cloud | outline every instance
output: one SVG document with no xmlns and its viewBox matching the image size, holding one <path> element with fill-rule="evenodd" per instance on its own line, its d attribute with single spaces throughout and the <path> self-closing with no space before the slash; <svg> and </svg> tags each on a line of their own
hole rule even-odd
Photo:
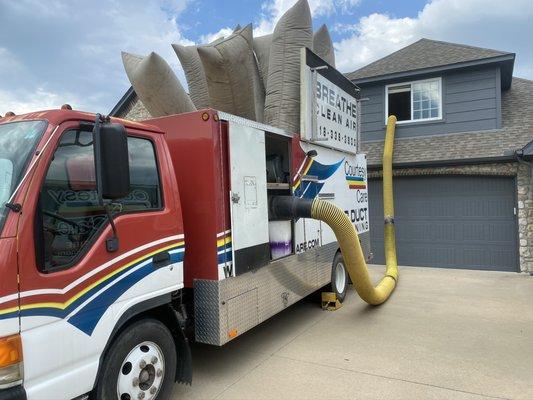
<svg viewBox="0 0 533 400">
<path fill-rule="evenodd" d="M 262 15 L 258 22 L 256 27 L 254 30 L 254 35 L 259 36 L 272 33 L 276 24 L 284 13 L 296 3 L 296 0 L 270 0 L 262 4 Z M 323 16 L 329 16 L 335 13 L 350 13 L 352 9 L 358 5 L 361 0 L 308 0 L 313 18 Z"/>
<path fill-rule="evenodd" d="M 338 24 L 334 26 L 335 32 L 350 35 L 335 43 L 337 65 L 341 71 L 347 72 L 352 71 L 403 47 L 423 37 L 513 52 L 517 52 L 517 62 L 515 68 L 515 75 L 533 78 L 533 58 L 530 41 L 533 34 L 533 3 L 529 0 L 508 0 L 500 2 L 491 2 L 489 7 L 486 0 L 434 0 L 429 3 L 413 18 L 398 18 L 385 14 L 375 13 L 361 18 L 356 24 L 350 25 Z"/>
<path fill-rule="evenodd" d="M 220 38 L 224 38 L 229 36 L 233 33 L 234 29 L 235 28 L 225 27 L 214 33 L 204 35 L 200 36 L 200 43 L 198 44 L 205 44 L 210 43 Z"/>
<path fill-rule="evenodd" d="M 0 110 L 0 115 L 4 115 L 8 111 L 14 111 L 18 114 L 21 114 L 33 111 L 58 108 L 64 103 L 71 102 L 75 98 L 67 96 L 47 91 L 43 87 L 39 87 L 32 91 L 19 91 L 16 93 L 9 91 L 0 90 L 0 103 L 2 106 L 2 110 Z"/>
<path fill-rule="evenodd" d="M 139 0 L 130 0 L 122 2 L 108 1 L 71 1 L 67 2 L 52 0 L 45 2 L 34 0 L 0 1 L 0 87 L 2 91 L 0 99 L 0 115 L 11 109 L 18 113 L 31 109 L 40 109 L 59 106 L 69 101 L 75 109 L 107 113 L 129 86 L 122 64 L 120 50 L 143 54 L 155 51 L 165 58 L 177 72 L 178 77 L 184 81 L 183 73 L 170 43 L 194 44 L 182 34 L 177 18 L 191 0 L 161 0 L 146 2 Z"/>
</svg>

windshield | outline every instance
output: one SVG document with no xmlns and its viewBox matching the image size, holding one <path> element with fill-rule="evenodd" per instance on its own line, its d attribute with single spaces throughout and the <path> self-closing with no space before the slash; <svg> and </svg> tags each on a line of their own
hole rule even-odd
<svg viewBox="0 0 533 400">
<path fill-rule="evenodd" d="M 0 125 L 0 230 L 2 230 L 8 211 L 5 205 L 10 199 L 24 175 L 27 165 L 38 142 L 47 126 L 47 122 L 43 121 L 22 121 L 10 123 Z"/>
</svg>

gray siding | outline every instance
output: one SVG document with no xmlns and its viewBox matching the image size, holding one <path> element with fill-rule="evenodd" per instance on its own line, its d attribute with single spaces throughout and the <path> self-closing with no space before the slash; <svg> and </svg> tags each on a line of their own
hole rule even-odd
<svg viewBox="0 0 533 400">
<path fill-rule="evenodd" d="M 465 132 L 488 130 L 501 128 L 501 104 L 500 73 L 499 68 L 492 67 L 490 68 L 457 71 L 441 75 L 422 76 L 416 79 L 411 78 L 406 81 L 438 77 L 442 77 L 443 107 L 443 119 L 438 121 L 416 122 L 398 126 L 396 131 L 397 137 L 408 137 Z M 385 117 L 385 84 L 398 83 L 402 81 L 395 81 L 373 85 L 365 85 L 361 86 L 363 98 L 369 98 L 362 104 L 362 134 L 363 140 L 380 140 L 384 139 Z"/>
</svg>

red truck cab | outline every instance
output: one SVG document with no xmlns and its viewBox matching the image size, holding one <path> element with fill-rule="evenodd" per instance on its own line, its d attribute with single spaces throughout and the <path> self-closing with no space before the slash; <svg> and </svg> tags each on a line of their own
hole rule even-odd
<svg viewBox="0 0 533 400">
<path fill-rule="evenodd" d="M 0 354 L 0 389 L 16 393 L 26 391 L 28 398 L 71 398 L 93 389 L 105 350 L 129 318 L 146 310 L 165 307 L 172 302 L 172 294 L 183 287 L 183 268 L 184 240 L 179 193 L 169 153 L 161 131 L 154 126 L 126 121 L 111 120 L 108 124 L 118 122 L 125 127 L 129 152 L 130 190 L 124 198 L 109 205 L 119 243 L 117 250 L 108 251 L 107 241 L 115 235 L 105 211 L 99 202 L 95 182 L 93 130 L 95 115 L 75 111 L 57 110 L 0 119 L 0 169 L 3 193 L 0 226 L 1 230 L 0 249 L 0 343 L 15 340 L 17 352 L 3 344 L 8 355 Z M 181 380 L 189 380 L 190 366 L 183 365 Z M 173 321 L 168 323 L 173 331 L 180 325 Z M 169 310 L 167 318 L 177 318 L 174 311 Z M 183 340 L 181 332 L 173 333 Z M 80 388 L 71 382 L 80 382 Z M 19 389 L 23 381 L 25 390 Z M 136 285 L 142 279 L 144 285 Z"/>
</svg>

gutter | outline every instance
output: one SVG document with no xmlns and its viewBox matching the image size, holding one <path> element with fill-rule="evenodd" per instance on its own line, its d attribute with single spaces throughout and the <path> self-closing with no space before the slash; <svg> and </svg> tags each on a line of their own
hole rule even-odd
<svg viewBox="0 0 533 400">
<path fill-rule="evenodd" d="M 457 159 L 426 161 L 405 162 L 397 163 L 393 163 L 393 168 L 397 169 L 416 168 L 441 167 L 445 167 L 463 165 L 485 164 L 500 163 L 508 163 L 517 161 L 516 154 L 512 154 L 494 157 L 471 158 L 465 159 Z M 368 166 L 368 170 L 371 171 L 381 170 L 381 164 L 373 164 Z"/>
</svg>

